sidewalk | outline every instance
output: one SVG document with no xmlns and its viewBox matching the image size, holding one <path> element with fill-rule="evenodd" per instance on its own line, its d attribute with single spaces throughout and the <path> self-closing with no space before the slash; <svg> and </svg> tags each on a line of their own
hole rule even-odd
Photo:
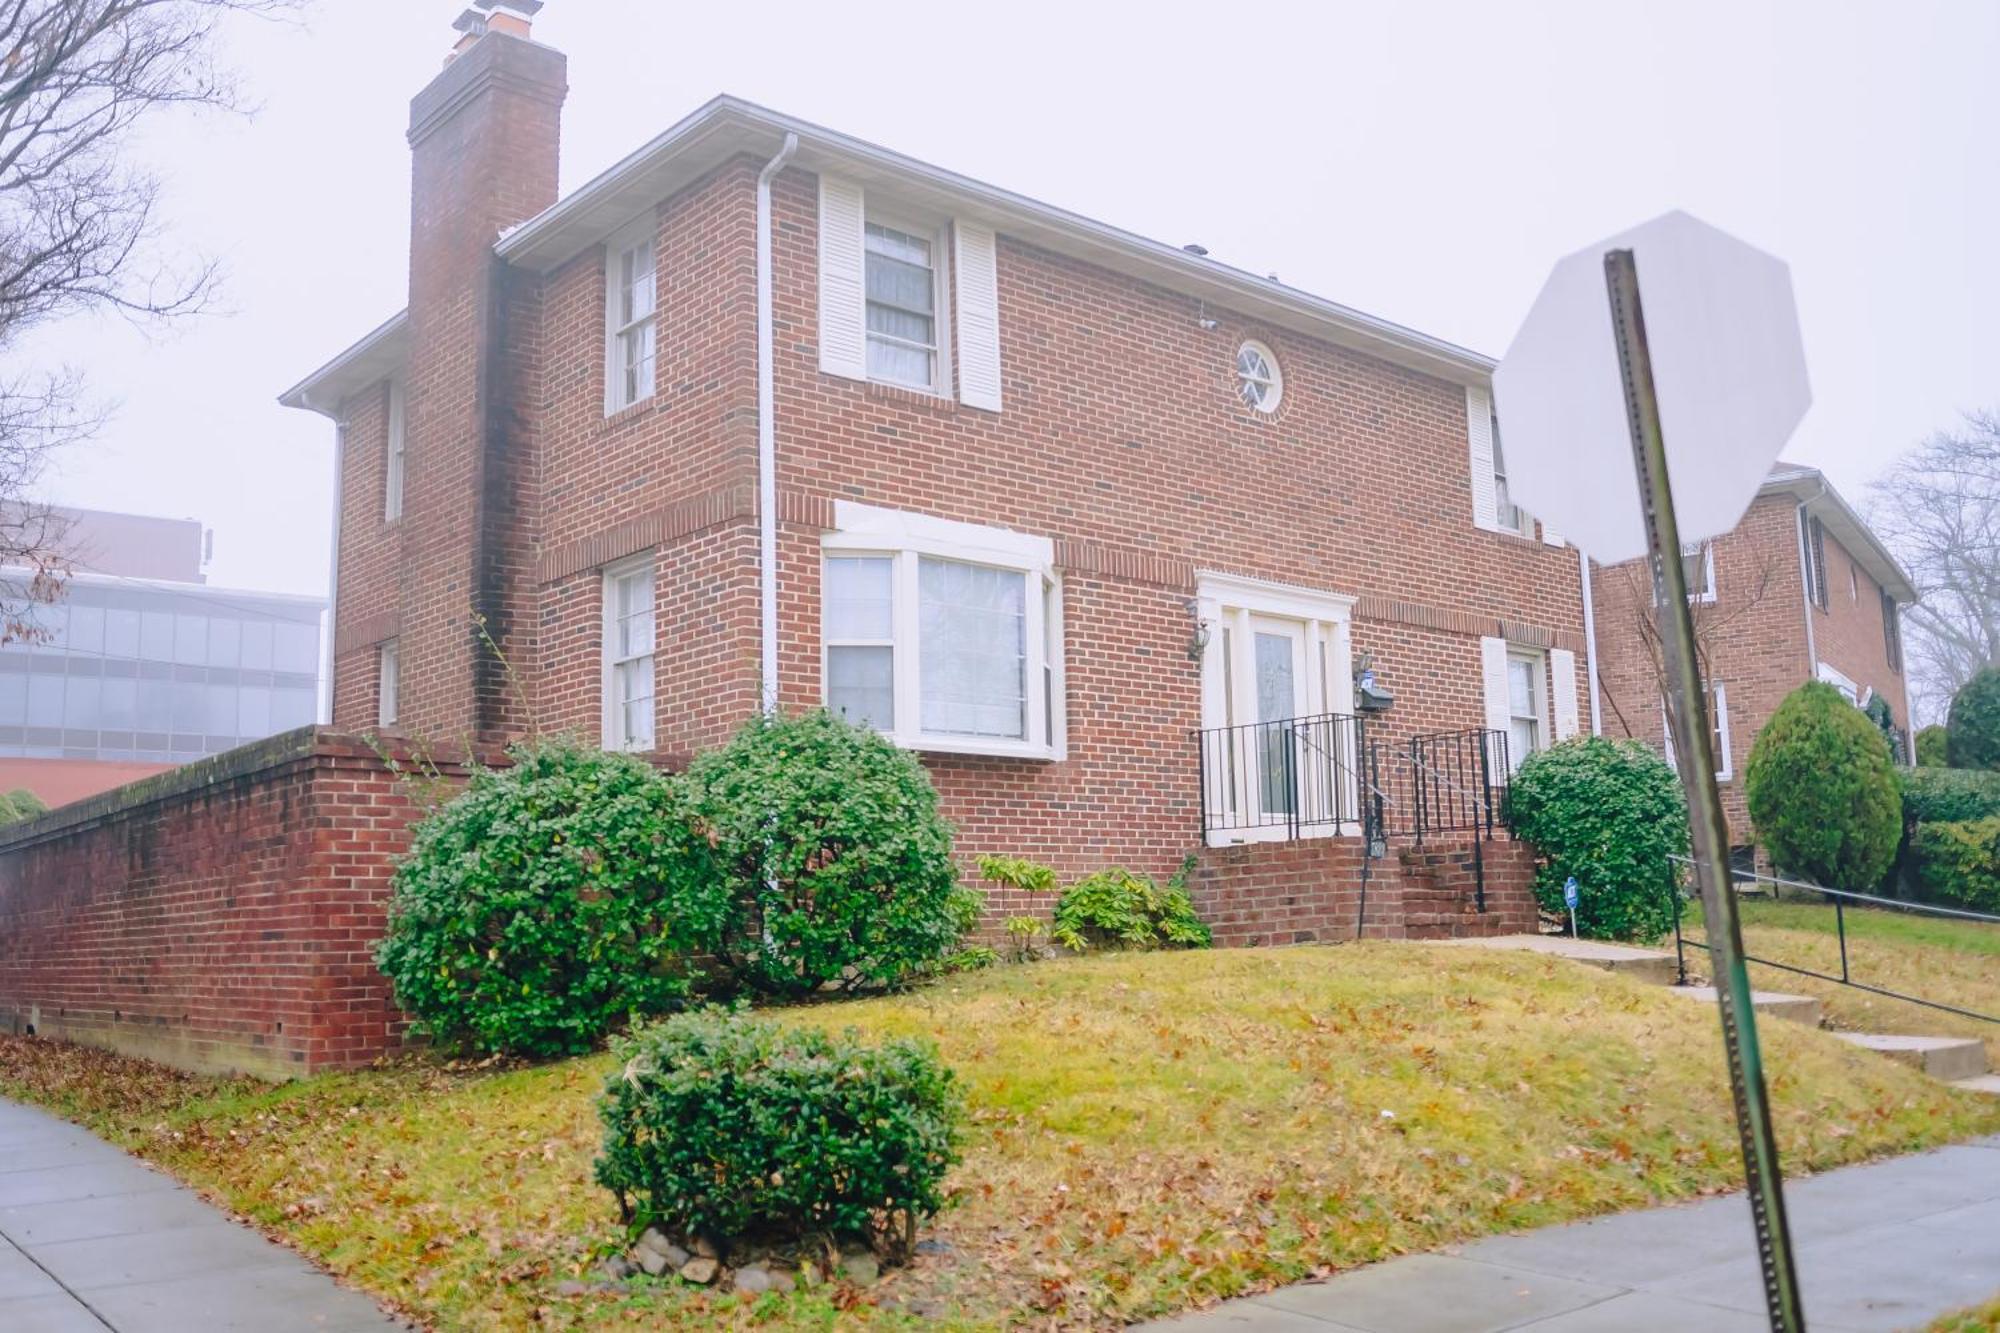
<svg viewBox="0 0 2000 1333">
<path fill-rule="evenodd" d="M 64 1120 L 0 1098 L 0 1329 L 8 1333 L 202 1333 L 321 1330 L 325 1333 L 385 1333 L 405 1327 L 384 1315 L 370 1298 L 342 1287 L 300 1257 L 230 1219 L 166 1176 Z"/>
<path fill-rule="evenodd" d="M 1539 1333 L 1644 1333 L 1700 1329 L 1707 1333 L 1755 1333 L 1768 1327 L 1747 1202 L 1736 1195 L 1480 1241 L 1445 1252 L 1409 1256 L 1146 1327 L 1162 1333 L 1494 1333 L 1529 1329 Z M 2000 1295 L 2000 1135 L 1942 1150 L 1844 1169 L 1787 1184 L 1786 1195 L 1809 1327 L 1818 1333 L 1919 1328 L 1935 1317 Z"/>
</svg>

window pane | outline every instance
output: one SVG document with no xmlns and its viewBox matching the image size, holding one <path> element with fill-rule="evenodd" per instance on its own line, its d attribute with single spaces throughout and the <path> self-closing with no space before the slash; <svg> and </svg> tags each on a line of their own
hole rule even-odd
<svg viewBox="0 0 2000 1333">
<path fill-rule="evenodd" d="M 174 617 L 169 613 L 148 611 L 143 613 L 141 625 L 140 657 L 148 661 L 171 662 L 174 656 Z"/>
<path fill-rule="evenodd" d="M 149 732 L 163 734 L 171 730 L 172 702 L 171 682 L 162 680 L 142 679 L 137 682 L 138 715 L 134 727 Z M 153 748 L 166 748 L 163 738 L 159 745 Z"/>
<path fill-rule="evenodd" d="M 932 367 L 932 353 L 921 349 L 910 348 L 871 337 L 867 349 L 867 370 L 871 378 L 924 388 L 930 387 L 933 381 Z"/>
<path fill-rule="evenodd" d="M 286 731 L 310 724 L 314 719 L 316 708 L 315 691 L 308 689 L 283 688 L 273 692 L 273 732 Z"/>
<path fill-rule="evenodd" d="M 316 660 L 316 627 L 293 623 L 277 623 L 274 628 L 274 649 L 275 671 L 316 674 L 319 664 Z"/>
<path fill-rule="evenodd" d="M 1510 659 L 1508 663 L 1508 675 L 1510 702 L 1510 710 L 1516 717 L 1533 717 L 1539 715 L 1534 686 L 1534 668 L 1532 663 L 1517 659 Z"/>
<path fill-rule="evenodd" d="M 9 672 L 0 675 L 0 726 L 24 726 L 28 684 L 28 676 Z"/>
<path fill-rule="evenodd" d="M 613 661 L 621 661 L 654 652 L 655 642 L 652 575 L 650 569 L 619 577 L 613 584 L 614 612 Z"/>
<path fill-rule="evenodd" d="M 67 684 L 63 725 L 68 728 L 80 730 L 97 730 L 100 725 L 100 708 L 101 684 L 99 680 L 79 677 L 70 679 Z"/>
<path fill-rule="evenodd" d="M 210 684 L 207 688 L 207 712 L 204 729 L 206 735 L 218 738 L 234 738 L 237 733 L 238 711 L 234 686 Z"/>
<path fill-rule="evenodd" d="M 1023 738 L 1025 734 L 1025 574 L 923 557 L 919 563 L 919 672 L 921 684 L 921 730 L 930 734 Z"/>
<path fill-rule="evenodd" d="M 68 642 L 72 651 L 93 656 L 101 655 L 104 649 L 105 614 L 102 608 L 86 606 L 71 606 L 69 614 Z"/>
<path fill-rule="evenodd" d="M 140 616 L 137 611 L 125 609 L 111 609 L 106 612 L 105 625 L 105 651 L 108 656 L 128 659 L 140 656 Z"/>
<path fill-rule="evenodd" d="M 253 670 L 270 670 L 273 662 L 274 634 L 272 622 L 263 620 L 253 620 L 245 623 L 242 632 L 242 668 Z"/>
<path fill-rule="evenodd" d="M 241 621 L 223 618 L 211 618 L 209 625 L 208 664 L 217 667 L 233 668 L 239 665 L 241 642 Z"/>
<path fill-rule="evenodd" d="M 892 561 L 889 557 L 829 558 L 825 563 L 824 634 L 828 641 L 888 640 L 893 637 Z"/>
<path fill-rule="evenodd" d="M 181 614 L 175 617 L 174 662 L 184 665 L 203 665 L 206 661 L 207 647 L 206 643 L 207 627 L 206 617 L 198 615 Z"/>
<path fill-rule="evenodd" d="M 54 675 L 36 674 L 28 677 L 27 710 L 27 725 L 33 727 L 59 727 L 63 725 L 63 713 L 64 677 Z"/>
<path fill-rule="evenodd" d="M 200 683 L 175 680 L 172 684 L 172 730 L 178 734 L 197 735 L 203 733 L 206 717 L 206 686 Z"/>
<path fill-rule="evenodd" d="M 831 646 L 828 650 L 827 706 L 831 712 L 859 725 L 885 730 L 893 728 L 893 649 L 889 647 Z"/>
<path fill-rule="evenodd" d="M 136 728 L 136 682 L 130 679 L 108 678 L 102 681 L 101 724 L 104 729 L 127 731 Z"/>
<path fill-rule="evenodd" d="M 236 734 L 246 738 L 258 738 L 272 734 L 271 719 L 271 689 L 260 686 L 244 686 L 238 690 L 238 711 Z"/>
</svg>

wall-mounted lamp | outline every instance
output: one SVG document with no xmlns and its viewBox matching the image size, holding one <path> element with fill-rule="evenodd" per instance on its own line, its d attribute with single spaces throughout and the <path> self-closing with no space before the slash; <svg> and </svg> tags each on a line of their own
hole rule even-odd
<svg viewBox="0 0 2000 1333">
<path fill-rule="evenodd" d="M 1188 656 L 1191 661 L 1200 663 L 1211 640 L 1212 632 L 1208 623 L 1201 618 L 1199 601 L 1191 600 L 1186 603 L 1187 612 L 1194 624 L 1188 647 Z"/>
<path fill-rule="evenodd" d="M 1206 331 L 1213 331 L 1219 327 L 1219 321 L 1207 315 L 1204 301 L 1198 301 L 1198 327 Z"/>
<path fill-rule="evenodd" d="M 1384 712 L 1394 704 L 1394 694 L 1378 681 L 1371 654 L 1363 654 L 1356 663 L 1354 697 L 1357 710 L 1364 713 Z"/>
</svg>

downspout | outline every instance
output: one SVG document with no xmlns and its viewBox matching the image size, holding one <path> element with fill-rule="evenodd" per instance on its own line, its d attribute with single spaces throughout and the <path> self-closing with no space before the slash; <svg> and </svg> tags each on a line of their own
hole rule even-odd
<svg viewBox="0 0 2000 1333">
<path fill-rule="evenodd" d="M 316 710 L 321 725 L 332 725 L 334 698 L 335 637 L 337 626 L 338 573 L 343 495 L 345 430 L 345 422 L 335 415 L 334 477 L 329 565 L 329 593 L 322 661 L 325 696 L 323 705 Z"/>
<path fill-rule="evenodd" d="M 1597 640 L 1595 628 L 1593 586 L 1590 558 L 1579 547 L 1578 552 L 1586 652 L 1589 710 L 1592 736 L 1602 736 L 1600 704 Z"/>
<path fill-rule="evenodd" d="M 760 622 L 761 626 L 760 705 L 765 714 L 776 712 L 778 700 L 778 597 L 775 435 L 774 340 L 771 182 L 797 149 L 797 134 L 788 132 L 780 150 L 761 170 L 757 179 L 756 296 L 758 363 L 758 501 L 760 554 Z"/>
<path fill-rule="evenodd" d="M 1812 682 L 1819 679 L 1819 660 L 1817 656 L 1814 625 L 1812 591 L 1812 556 L 1809 532 L 1808 500 L 1803 500 L 1798 504 L 1796 529 L 1801 566 L 1801 581 L 1807 661 L 1807 679 Z M 1819 482 L 1819 496 L 1825 493 L 1825 483 L 1823 479 Z"/>
</svg>

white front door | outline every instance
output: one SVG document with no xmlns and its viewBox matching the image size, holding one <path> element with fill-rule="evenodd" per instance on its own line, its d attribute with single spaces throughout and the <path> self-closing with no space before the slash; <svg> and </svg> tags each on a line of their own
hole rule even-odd
<svg viewBox="0 0 2000 1333">
<path fill-rule="evenodd" d="M 1253 672 L 1250 684 L 1254 692 L 1248 715 L 1260 725 L 1255 730 L 1254 783 L 1258 813 L 1269 819 L 1295 814 L 1298 800 L 1297 741 L 1291 723 L 1306 713 L 1307 662 L 1305 626 L 1300 623 L 1263 617 L 1250 618 Z"/>
</svg>

